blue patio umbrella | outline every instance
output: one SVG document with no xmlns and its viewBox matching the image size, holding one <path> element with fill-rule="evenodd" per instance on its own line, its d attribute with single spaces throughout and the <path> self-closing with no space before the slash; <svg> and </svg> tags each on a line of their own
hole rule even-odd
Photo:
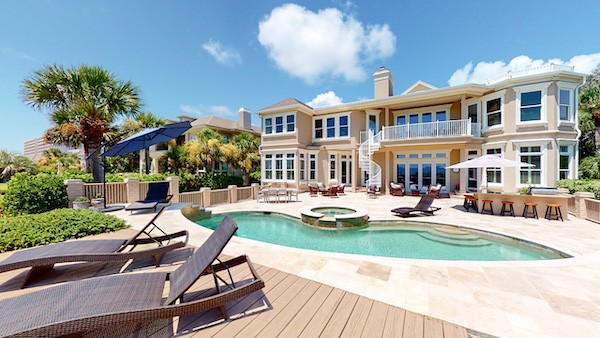
<svg viewBox="0 0 600 338">
<path fill-rule="evenodd" d="M 190 120 L 181 122 L 170 124 L 155 128 L 147 128 L 119 142 L 103 153 L 101 156 L 116 156 L 130 153 L 142 150 L 156 144 L 174 139 L 178 137 L 191 128 Z"/>
</svg>

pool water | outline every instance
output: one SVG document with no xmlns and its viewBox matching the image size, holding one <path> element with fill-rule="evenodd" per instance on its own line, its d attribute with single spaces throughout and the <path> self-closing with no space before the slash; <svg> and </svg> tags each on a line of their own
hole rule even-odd
<svg viewBox="0 0 600 338">
<path fill-rule="evenodd" d="M 369 227 L 358 229 L 336 230 L 326 230 L 307 226 L 295 218 L 275 213 L 267 214 L 260 212 L 236 212 L 228 214 L 237 222 L 239 228 L 235 236 L 291 247 L 323 251 L 391 257 L 441 260 L 504 261 L 557 259 L 569 256 L 541 247 L 537 248 L 511 239 L 498 236 L 488 236 L 481 232 L 454 227 L 413 225 L 409 222 L 383 223 L 370 222 Z M 221 214 L 196 222 L 202 226 L 214 230 L 225 216 Z"/>
<path fill-rule="evenodd" d="M 336 215 L 338 215 L 351 214 L 356 212 L 356 210 L 351 209 L 347 208 L 333 207 L 317 207 L 319 208 L 314 208 L 310 210 L 317 213 L 325 214 L 323 215 L 326 217 L 333 217 Z"/>
</svg>

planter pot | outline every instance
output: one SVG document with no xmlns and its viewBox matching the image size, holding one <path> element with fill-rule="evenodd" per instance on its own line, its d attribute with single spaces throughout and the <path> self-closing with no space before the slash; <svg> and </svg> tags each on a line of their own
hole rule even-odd
<svg viewBox="0 0 600 338">
<path fill-rule="evenodd" d="M 103 206 L 104 202 L 104 198 L 94 198 L 92 199 L 91 200 L 91 205 L 95 207 Z"/>
<path fill-rule="evenodd" d="M 73 208 L 76 209 L 88 209 L 90 206 L 90 202 L 73 202 Z"/>
</svg>

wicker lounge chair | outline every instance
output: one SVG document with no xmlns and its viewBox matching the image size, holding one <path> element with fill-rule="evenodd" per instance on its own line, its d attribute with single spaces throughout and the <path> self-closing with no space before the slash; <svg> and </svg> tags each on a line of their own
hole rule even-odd
<svg viewBox="0 0 600 338">
<path fill-rule="evenodd" d="M 377 198 L 377 197 L 380 192 L 380 190 L 378 186 L 374 184 L 371 184 L 367 189 L 367 194 L 369 198 Z"/>
<path fill-rule="evenodd" d="M 402 183 L 398 184 L 393 183 L 395 182 L 390 182 L 390 194 L 394 196 L 404 196 L 404 186 Z"/>
<path fill-rule="evenodd" d="M 391 210 L 396 216 L 407 217 L 412 215 L 416 212 L 421 213 L 427 215 L 433 215 L 435 211 L 442 209 L 438 207 L 432 207 L 432 204 L 435 198 L 432 194 L 427 194 L 422 196 L 420 200 L 417 205 L 413 208 L 407 207 L 402 207 Z"/>
<path fill-rule="evenodd" d="M 328 188 L 326 191 L 322 192 L 322 196 L 334 197 L 338 197 L 337 192 L 337 186 L 335 186 Z"/>
<path fill-rule="evenodd" d="M 119 331 L 129 329 L 133 330 L 149 323 L 217 308 L 221 309 L 224 319 L 228 317 L 225 308 L 226 303 L 246 296 L 264 287 L 264 283 L 246 256 L 240 256 L 224 262 L 218 260 L 219 255 L 238 227 L 233 220 L 227 216 L 219 226 L 196 252 L 184 263 L 170 274 L 165 272 L 133 273 L 94 278 L 68 283 L 0 301 L 0 336 L 25 336 L 29 337 L 44 336 L 122 336 L 125 332 Z M 215 284 L 214 292 L 199 299 L 187 296 L 186 292 L 200 277 L 211 274 Z M 229 268 L 245 263 L 249 266 L 252 277 L 242 281 L 234 282 Z M 170 281 L 166 301 L 162 301 L 163 292 L 167 280 Z M 228 271 L 228 277 L 222 277 L 216 272 Z"/>
<path fill-rule="evenodd" d="M 317 197 L 319 192 L 319 188 L 318 187 L 313 185 L 309 185 L 308 188 L 309 188 L 309 192 L 311 197 Z"/>
<path fill-rule="evenodd" d="M 125 209 L 132 212 L 134 211 L 154 209 L 156 212 L 156 208 L 159 203 L 169 203 L 173 196 L 168 194 L 169 186 L 169 182 L 153 182 L 149 183 L 146 198 L 143 200 L 137 201 L 128 205 Z"/>
<path fill-rule="evenodd" d="M 36 276 L 52 269 L 55 264 L 69 262 L 96 262 L 100 261 L 111 262 L 149 257 L 153 258 L 155 264 L 159 266 L 164 253 L 186 246 L 188 238 L 188 231 L 182 231 L 171 234 L 167 234 L 154 223 L 161 214 L 165 208 L 164 206 L 141 231 L 129 239 L 78 240 L 46 245 L 17 251 L 6 259 L 0 262 L 0 273 L 23 268 L 32 267 L 22 283 L 21 288 Z M 137 245 L 148 244 L 156 243 L 158 247 L 146 248 L 133 251 Z M 150 233 L 156 229 L 163 235 L 153 237 Z M 171 241 L 179 237 L 186 237 L 181 241 Z"/>
</svg>

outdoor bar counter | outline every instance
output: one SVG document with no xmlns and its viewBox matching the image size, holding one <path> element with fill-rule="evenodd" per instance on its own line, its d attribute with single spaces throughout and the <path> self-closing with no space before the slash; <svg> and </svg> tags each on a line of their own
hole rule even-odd
<svg viewBox="0 0 600 338">
<path fill-rule="evenodd" d="M 525 206 L 524 203 L 537 203 L 537 212 L 540 219 L 544 218 L 547 204 L 559 204 L 561 205 L 560 209 L 564 220 L 568 220 L 568 200 L 573 197 L 567 194 L 547 195 L 530 195 L 524 194 L 494 193 L 482 193 L 481 192 L 472 194 L 479 200 L 477 202 L 480 213 L 483 205 L 483 200 L 492 200 L 493 211 L 495 215 L 499 215 L 502 207 L 502 201 L 512 201 L 516 217 L 521 217 Z M 486 206 L 486 210 L 488 210 L 490 206 Z M 533 211 L 530 208 L 529 212 Z M 507 204 L 507 210 L 509 207 Z"/>
</svg>

